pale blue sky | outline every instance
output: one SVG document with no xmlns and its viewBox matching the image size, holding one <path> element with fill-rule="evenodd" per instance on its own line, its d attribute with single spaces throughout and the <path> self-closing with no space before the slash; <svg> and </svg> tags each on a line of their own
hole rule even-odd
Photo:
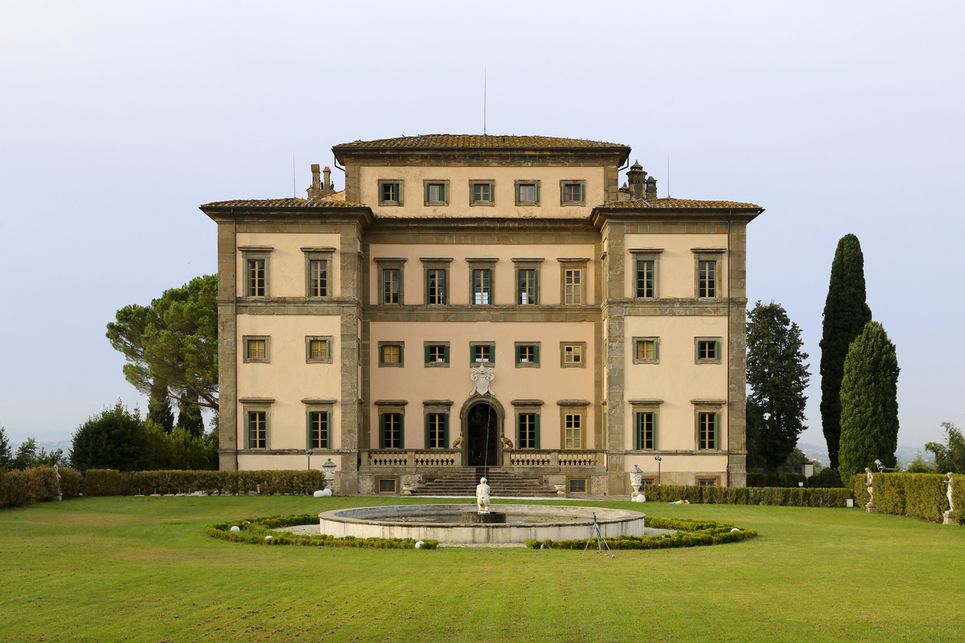
<svg viewBox="0 0 965 643">
<path fill-rule="evenodd" d="M 293 154 L 300 196 L 307 184 L 309 162 L 331 163 L 331 145 L 352 140 L 424 133 L 482 131 L 482 70 L 488 70 L 489 133 L 558 135 L 628 143 L 665 195 L 670 156 L 673 196 L 750 200 L 768 209 L 749 229 L 749 298 L 780 301 L 803 329 L 813 375 L 806 441 L 821 444 L 818 364 L 821 317 L 835 243 L 846 232 L 857 233 L 864 248 L 870 307 L 899 347 L 900 444 L 915 446 L 939 437 L 942 419 L 965 424 L 962 259 L 965 225 L 960 191 L 965 109 L 965 5 L 958 2 L 491 2 L 464 3 L 172 2 L 5 2 L 0 4 L 0 251 L 6 271 L 0 329 L 6 348 L 0 360 L 0 421 L 13 439 L 65 440 L 83 420 L 116 400 L 145 405 L 121 374 L 122 360 L 104 338 L 105 325 L 122 305 L 147 302 L 163 290 L 215 269 L 215 226 L 196 209 L 199 203 L 235 197 L 270 197 L 291 195 Z"/>
</svg>

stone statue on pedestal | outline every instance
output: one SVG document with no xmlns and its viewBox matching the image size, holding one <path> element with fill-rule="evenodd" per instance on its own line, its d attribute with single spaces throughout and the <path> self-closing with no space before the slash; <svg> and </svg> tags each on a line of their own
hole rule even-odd
<svg viewBox="0 0 965 643">
<path fill-rule="evenodd" d="M 869 496 L 869 500 L 865 507 L 868 512 L 875 512 L 876 508 L 874 503 L 873 474 L 870 468 L 866 468 L 866 489 Z"/>
<path fill-rule="evenodd" d="M 943 524 L 949 525 L 954 524 L 953 514 L 954 510 L 953 491 L 953 473 L 949 471 L 946 475 L 947 481 L 947 485 L 946 494 L 949 506 L 949 509 L 943 513 Z"/>
<path fill-rule="evenodd" d="M 480 483 L 476 487 L 476 500 L 479 514 L 488 514 L 490 505 L 490 488 L 485 477 L 480 479 Z"/>
</svg>

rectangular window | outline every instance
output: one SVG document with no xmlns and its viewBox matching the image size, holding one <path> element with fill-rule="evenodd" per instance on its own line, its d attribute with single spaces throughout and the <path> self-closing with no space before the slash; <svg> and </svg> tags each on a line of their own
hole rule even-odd
<svg viewBox="0 0 965 643">
<path fill-rule="evenodd" d="M 516 303 L 521 305 L 538 304 L 538 290 L 539 270 L 536 268 L 519 268 L 517 271 L 517 299 Z"/>
<path fill-rule="evenodd" d="M 719 422 L 719 413 L 701 411 L 697 413 L 697 446 L 698 450 L 714 450 L 718 449 Z"/>
<path fill-rule="evenodd" d="M 633 364 L 648 363 L 656 363 L 659 361 L 658 348 L 658 338 L 633 338 L 633 351 L 634 349 L 633 360 Z"/>
<path fill-rule="evenodd" d="M 450 360 L 449 355 L 449 345 L 446 343 L 425 343 L 425 365 L 430 366 L 443 366 L 448 365 Z"/>
<path fill-rule="evenodd" d="M 539 449 L 539 414 L 535 412 L 522 412 L 517 415 L 517 424 L 518 434 L 517 445 L 519 449 Z"/>
<path fill-rule="evenodd" d="M 540 345 L 537 343 L 517 343 L 515 346 L 515 362 L 517 367 L 538 366 L 540 362 Z"/>
<path fill-rule="evenodd" d="M 636 428 L 635 435 L 635 449 L 642 450 L 644 449 L 651 450 L 655 449 L 655 440 L 656 414 L 652 411 L 639 411 L 635 413 L 635 424 Z"/>
<path fill-rule="evenodd" d="M 585 366 L 584 351 L 586 344 L 582 343 L 561 343 L 561 367 L 581 367 Z"/>
<path fill-rule="evenodd" d="M 636 259 L 636 279 L 635 296 L 638 298 L 655 298 L 655 259 Z"/>
<path fill-rule="evenodd" d="M 401 181 L 395 180 L 379 180 L 379 205 L 392 205 L 397 206 L 402 205 L 402 185 Z"/>
<path fill-rule="evenodd" d="M 380 448 L 387 449 L 399 449 L 403 448 L 404 440 L 404 417 L 402 413 L 394 412 L 380 413 Z"/>
<path fill-rule="evenodd" d="M 424 187 L 425 193 L 424 203 L 426 206 L 437 205 L 448 205 L 448 181 L 424 181 Z"/>
<path fill-rule="evenodd" d="M 331 342 L 331 337 L 306 337 L 306 363 L 332 363 Z"/>
<path fill-rule="evenodd" d="M 697 478 L 697 486 L 702 487 L 713 487 L 717 486 L 718 479 L 714 477 L 715 478 Z"/>
<path fill-rule="evenodd" d="M 267 448 L 267 411 L 247 411 L 247 448 L 252 449 L 263 449 Z"/>
<path fill-rule="evenodd" d="M 707 339 L 696 338 L 695 342 L 696 360 L 697 363 L 720 363 L 721 359 L 720 350 L 720 340 L 707 338 Z"/>
<path fill-rule="evenodd" d="M 488 268 L 477 268 L 472 270 L 471 274 L 472 284 L 472 303 L 475 305 L 488 305 L 493 303 L 492 298 L 492 269 Z"/>
<path fill-rule="evenodd" d="M 697 296 L 700 298 L 713 298 L 717 297 L 717 260 L 713 259 L 700 259 L 698 262 L 698 291 Z"/>
<path fill-rule="evenodd" d="M 441 449 L 448 448 L 448 413 L 428 413 L 426 416 L 426 448 L 431 449 Z"/>
<path fill-rule="evenodd" d="M 269 362 L 269 337 L 244 337 L 244 362 L 249 363 L 265 363 Z"/>
<path fill-rule="evenodd" d="M 400 342 L 379 342 L 379 365 L 386 367 L 399 367 L 403 366 L 404 352 L 404 344 Z"/>
<path fill-rule="evenodd" d="M 585 494 L 587 490 L 587 480 L 584 478 L 575 479 L 568 479 L 568 493 L 573 494 Z"/>
<path fill-rule="evenodd" d="M 330 419 L 329 411 L 309 411 L 307 415 L 308 427 L 308 432 L 307 449 L 326 449 L 330 448 L 330 437 L 329 433 Z"/>
<path fill-rule="evenodd" d="M 378 481 L 378 492 L 381 493 L 391 494 L 395 494 L 397 490 L 397 480 L 393 478 L 380 478 Z"/>
<path fill-rule="evenodd" d="M 582 304 L 584 300 L 583 293 L 583 268 L 564 268 L 563 273 L 563 303 L 566 305 L 577 305 Z"/>
<path fill-rule="evenodd" d="M 471 198 L 470 205 L 484 205 L 489 206 L 494 204 L 494 185 L 492 181 L 471 181 L 470 186 Z"/>
<path fill-rule="evenodd" d="M 561 205 L 585 205 L 585 183 L 582 181 L 561 181 Z"/>
<path fill-rule="evenodd" d="M 440 305 L 446 303 L 447 295 L 446 285 L 447 270 L 444 268 L 430 268 L 426 270 L 426 303 L 432 305 Z"/>
<path fill-rule="evenodd" d="M 515 185 L 516 191 L 516 206 L 528 206 L 539 205 L 539 181 L 516 181 Z"/>
<path fill-rule="evenodd" d="M 470 346 L 470 358 L 471 364 L 483 363 L 487 363 L 491 364 L 495 362 L 495 346 L 491 343 L 472 343 Z"/>
<path fill-rule="evenodd" d="M 395 268 L 386 268 L 382 270 L 382 304 L 401 304 L 401 269 Z"/>
<path fill-rule="evenodd" d="M 319 298 L 328 296 L 328 260 L 312 258 L 308 260 L 308 297 Z"/>
<path fill-rule="evenodd" d="M 265 297 L 267 290 L 267 259 L 262 257 L 257 258 L 248 258 L 246 261 L 246 296 L 251 297 Z"/>
<path fill-rule="evenodd" d="M 583 437 L 583 416 L 581 412 L 568 411 L 563 414 L 563 449 L 580 449 L 584 448 Z"/>
</svg>

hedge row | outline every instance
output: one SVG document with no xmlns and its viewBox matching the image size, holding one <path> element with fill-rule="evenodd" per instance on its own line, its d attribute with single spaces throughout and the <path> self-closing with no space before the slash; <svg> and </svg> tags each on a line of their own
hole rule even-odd
<svg viewBox="0 0 965 643">
<path fill-rule="evenodd" d="M 417 540 L 411 539 L 368 538 L 345 537 L 339 538 L 328 535 L 307 535 L 276 531 L 280 527 L 318 523 L 318 514 L 297 514 L 243 519 L 227 523 L 216 524 L 207 529 L 207 534 L 213 537 L 228 541 L 268 545 L 292 545 L 326 547 L 370 548 L 380 549 L 416 549 Z M 423 540 L 420 549 L 436 549 L 439 544 L 437 540 Z M 232 526 L 237 526 L 240 531 L 232 532 Z"/>
<path fill-rule="evenodd" d="M 88 470 L 85 474 L 85 494 L 91 496 L 170 494 L 202 492 L 211 495 L 243 495 L 250 494 L 273 495 L 308 495 L 324 487 L 324 473 L 316 470 L 305 470 L 287 471 L 283 470 L 235 471 L 182 470 L 123 472 L 113 470 Z"/>
<path fill-rule="evenodd" d="M 847 499 L 851 497 L 851 491 L 843 488 L 739 487 L 710 487 L 665 485 L 661 486 L 645 486 L 643 491 L 648 500 L 672 502 L 685 499 L 691 503 L 765 505 L 821 507 L 845 507 Z"/>
<path fill-rule="evenodd" d="M 947 488 L 947 477 L 941 474 L 889 473 L 875 473 L 873 481 L 873 486 L 876 510 L 883 513 L 908 516 L 936 522 L 942 522 L 944 512 L 948 509 Z M 953 478 L 953 499 L 956 509 L 954 517 L 960 524 L 965 524 L 965 476 L 956 474 Z M 864 508 L 869 500 L 867 491 L 865 474 L 856 474 L 853 480 L 853 491 L 857 507 Z"/>
<path fill-rule="evenodd" d="M 650 518 L 645 521 L 649 527 L 664 529 L 674 529 L 675 533 L 652 536 L 622 536 L 604 539 L 610 549 L 657 549 L 714 545 L 740 541 L 757 536 L 757 531 L 739 529 L 730 524 L 705 521 L 678 519 Z M 547 540 L 527 540 L 526 545 L 533 549 L 586 549 L 588 539 L 559 541 Z"/>
<path fill-rule="evenodd" d="M 0 508 L 20 506 L 40 501 L 56 500 L 58 496 L 58 487 L 57 472 L 51 467 L 39 467 L 29 469 L 0 472 Z M 60 468 L 59 493 L 65 498 L 80 496 L 82 485 L 82 478 L 79 472 L 66 468 Z"/>
</svg>

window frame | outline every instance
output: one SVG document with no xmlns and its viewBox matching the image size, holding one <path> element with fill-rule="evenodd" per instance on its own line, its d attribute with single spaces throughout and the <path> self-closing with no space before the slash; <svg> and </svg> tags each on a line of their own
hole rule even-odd
<svg viewBox="0 0 965 643">
<path fill-rule="evenodd" d="M 423 185 L 424 207 L 443 206 L 448 206 L 450 201 L 450 183 L 448 179 L 423 179 Z M 429 195 L 430 186 L 442 186 L 443 200 L 434 201 L 430 200 Z"/>
<path fill-rule="evenodd" d="M 423 278 L 424 294 L 423 303 L 427 306 L 445 306 L 450 305 L 449 289 L 450 277 L 450 265 L 453 258 L 421 258 L 423 266 Z M 441 301 L 430 302 L 430 284 L 429 286 L 430 273 L 441 272 L 443 279 L 441 294 Z M 438 296 L 439 292 L 437 287 L 436 295 Z"/>
<path fill-rule="evenodd" d="M 378 202 L 379 206 L 386 206 L 395 207 L 404 205 L 404 181 L 401 179 L 378 179 Z M 397 185 L 398 193 L 398 200 L 388 200 L 383 198 L 383 185 L 393 184 Z"/>
<path fill-rule="evenodd" d="M 694 354 L 695 364 L 722 364 L 722 337 L 694 337 Z M 712 344 L 715 348 L 715 357 L 701 357 L 701 344 Z"/>
<path fill-rule="evenodd" d="M 379 449 L 388 450 L 405 450 L 405 411 L 403 406 L 393 404 L 393 405 L 380 406 L 377 413 L 378 429 L 379 433 L 378 438 Z M 397 432 L 398 444 L 395 446 L 386 446 L 386 436 L 387 420 L 388 416 L 398 416 L 398 426 L 394 428 Z"/>
<path fill-rule="evenodd" d="M 305 258 L 305 295 L 307 299 L 316 300 L 328 299 L 333 296 L 332 269 L 332 258 L 335 248 L 323 248 L 303 247 L 301 249 Z M 312 263 L 318 261 L 324 265 L 325 283 L 325 294 L 318 295 L 313 294 L 312 273 Z"/>
<path fill-rule="evenodd" d="M 262 451 L 270 449 L 270 404 L 244 404 L 243 410 L 245 421 L 245 427 L 244 442 L 246 450 L 255 450 Z M 253 414 L 263 414 L 264 418 L 261 430 L 263 434 L 263 445 L 258 445 L 256 439 L 256 444 L 252 446 L 252 429 L 251 422 Z"/>
<path fill-rule="evenodd" d="M 691 250 L 694 254 L 694 262 L 695 298 L 704 300 L 721 299 L 723 290 L 722 275 L 723 262 L 722 259 L 726 253 L 726 249 L 708 248 L 695 248 Z M 713 281 L 713 294 L 707 293 L 702 294 L 701 273 L 701 264 L 705 262 L 710 262 L 714 262 Z"/>
<path fill-rule="evenodd" d="M 478 364 L 486 364 L 490 365 L 495 364 L 496 350 L 496 345 L 494 341 L 475 341 L 469 343 L 470 351 L 470 367 L 474 367 Z M 475 358 L 475 351 L 476 347 L 489 347 L 489 349 L 491 359 L 477 362 Z"/>
<path fill-rule="evenodd" d="M 495 181 L 490 179 L 473 179 L 469 181 L 469 202 L 470 207 L 475 207 L 479 206 L 484 207 L 491 207 L 495 205 Z M 475 187 L 478 185 L 489 185 L 489 190 L 490 198 L 488 201 L 478 200 L 475 199 Z"/>
<path fill-rule="evenodd" d="M 424 366 L 432 368 L 449 368 L 451 361 L 451 357 L 450 342 L 446 341 L 425 341 L 423 345 L 424 351 Z M 430 351 L 434 348 L 443 348 L 444 357 L 442 361 L 434 360 L 430 360 Z"/>
<path fill-rule="evenodd" d="M 313 364 L 318 363 L 329 364 L 333 363 L 333 358 L 332 354 L 333 350 L 333 336 L 313 336 L 305 336 L 305 355 L 307 364 Z M 311 345 L 313 341 L 321 341 L 327 343 L 327 358 L 312 358 Z"/>
<path fill-rule="evenodd" d="M 243 270 L 242 278 L 243 298 L 248 299 L 256 299 L 265 300 L 269 298 L 270 289 L 270 255 L 273 249 L 270 247 L 238 247 L 242 254 Z M 254 261 L 263 261 L 263 281 L 261 294 L 250 294 L 253 286 L 249 264 Z"/>
<path fill-rule="evenodd" d="M 587 359 L 587 342 L 573 341 L 560 341 L 560 368 L 585 368 Z M 572 361 L 567 362 L 566 358 L 567 352 L 567 348 L 578 348 L 580 358 L 579 362 Z"/>
<path fill-rule="evenodd" d="M 516 368 L 540 368 L 541 360 L 541 342 L 537 341 L 523 341 L 519 342 L 514 342 L 514 362 Z M 527 348 L 534 348 L 534 357 L 531 361 L 528 357 L 524 363 L 521 356 L 521 350 Z"/>
<path fill-rule="evenodd" d="M 387 258 L 376 258 L 375 261 L 378 267 L 378 272 L 379 280 L 377 285 L 378 291 L 379 305 L 390 306 L 401 306 L 404 302 L 404 270 L 405 258 Z M 385 286 L 386 272 L 394 271 L 398 273 L 398 302 L 385 302 Z"/>
<path fill-rule="evenodd" d="M 721 437 L 721 408 L 716 406 L 698 405 L 695 409 L 695 451 L 720 451 Z M 703 416 L 710 416 L 714 418 L 714 426 L 713 445 L 708 446 L 706 442 L 702 442 L 702 438 L 701 433 L 702 429 L 701 422 Z"/>
<path fill-rule="evenodd" d="M 649 300 L 660 298 L 659 284 L 660 266 L 660 256 L 663 252 L 663 248 L 639 248 L 630 250 L 633 260 L 633 271 L 632 298 Z M 640 263 L 648 262 L 652 263 L 652 271 L 650 287 L 651 294 L 649 296 L 644 292 L 641 296 Z"/>
<path fill-rule="evenodd" d="M 541 441 L 540 434 L 540 430 L 541 416 L 540 407 L 535 405 L 517 406 L 515 412 L 516 436 L 516 448 L 520 450 L 539 450 Z M 532 444 L 530 444 L 529 436 L 524 440 L 522 420 L 524 416 L 532 416 L 534 425 L 526 430 L 532 429 Z"/>
<path fill-rule="evenodd" d="M 519 179 L 514 182 L 514 202 L 516 207 L 539 207 L 541 198 L 541 184 L 540 180 L 524 179 Z M 535 201 L 524 201 L 520 200 L 520 187 L 531 185 L 535 186 Z"/>
<path fill-rule="evenodd" d="M 542 258 L 514 258 L 514 304 L 518 306 L 523 306 L 540 305 L 541 297 L 541 270 Z M 522 304 L 521 272 L 533 272 L 534 284 L 532 289 L 535 294 L 530 298 L 529 293 L 527 289 L 527 302 Z M 531 299 L 535 301 L 528 301 Z"/>
<path fill-rule="evenodd" d="M 243 357 L 243 363 L 270 363 L 270 335 L 245 335 L 242 337 Z M 249 349 L 249 342 L 254 341 L 264 341 L 264 358 L 255 358 L 251 357 Z"/>
<path fill-rule="evenodd" d="M 645 337 L 632 337 L 632 364 L 659 364 L 660 360 L 660 337 L 651 336 Z M 651 341 L 654 345 L 653 358 L 643 358 L 639 357 L 637 349 L 637 344 Z"/>
<path fill-rule="evenodd" d="M 306 449 L 311 450 L 331 450 L 333 442 L 332 435 L 332 427 L 333 405 L 327 404 L 306 404 Z M 314 446 L 313 442 L 314 434 L 313 436 L 312 415 L 315 414 L 325 415 L 325 436 L 324 445 L 321 445 L 321 439 L 319 446 Z"/>
<path fill-rule="evenodd" d="M 495 302 L 495 264 L 498 259 L 492 258 L 467 259 L 469 274 L 469 305 L 474 306 L 492 306 Z M 489 276 L 488 303 L 476 303 L 475 276 L 476 271 L 489 271 Z"/>
<path fill-rule="evenodd" d="M 424 412 L 424 449 L 429 450 L 446 450 L 450 448 L 450 412 L 452 404 L 451 400 L 428 400 L 423 402 Z M 441 432 L 442 430 L 441 442 L 437 435 L 433 436 L 433 431 L 439 431 L 438 426 L 434 426 L 430 423 L 441 419 L 442 423 Z"/>
<path fill-rule="evenodd" d="M 584 450 L 587 448 L 587 414 L 586 405 L 582 404 L 560 404 L 560 448 L 565 451 Z M 567 434 L 568 429 L 571 430 L 571 438 L 573 428 L 578 429 L 579 445 L 574 445 L 573 441 L 568 441 Z M 567 427 L 568 417 L 574 417 L 579 419 L 579 426 L 575 427 Z"/>
<path fill-rule="evenodd" d="M 586 206 L 586 181 L 583 179 L 561 179 L 559 183 L 560 185 L 560 206 L 564 207 L 571 206 Z M 580 188 L 580 194 L 581 198 L 577 200 L 570 199 L 566 199 L 566 186 L 578 185 Z"/>
<path fill-rule="evenodd" d="M 587 287 L 586 289 L 588 259 L 584 258 L 557 258 L 560 265 L 560 279 L 561 283 L 560 300 L 561 304 L 565 306 L 575 306 L 586 305 L 587 301 Z M 567 271 L 572 271 L 579 274 L 579 282 L 578 287 L 579 301 L 567 301 Z"/>
<path fill-rule="evenodd" d="M 634 406 L 632 410 L 633 414 L 633 426 L 634 450 L 641 451 L 657 451 L 658 419 L 658 407 L 654 406 Z M 646 437 L 646 427 L 641 427 L 641 420 L 645 419 L 649 415 L 651 421 L 649 441 L 649 447 Z"/>
<path fill-rule="evenodd" d="M 404 366 L 405 342 L 397 340 L 389 340 L 385 341 L 380 341 L 377 343 L 378 357 L 378 364 L 379 368 L 403 368 Z M 399 346 L 399 363 L 389 363 L 385 362 L 385 347 Z"/>
</svg>

